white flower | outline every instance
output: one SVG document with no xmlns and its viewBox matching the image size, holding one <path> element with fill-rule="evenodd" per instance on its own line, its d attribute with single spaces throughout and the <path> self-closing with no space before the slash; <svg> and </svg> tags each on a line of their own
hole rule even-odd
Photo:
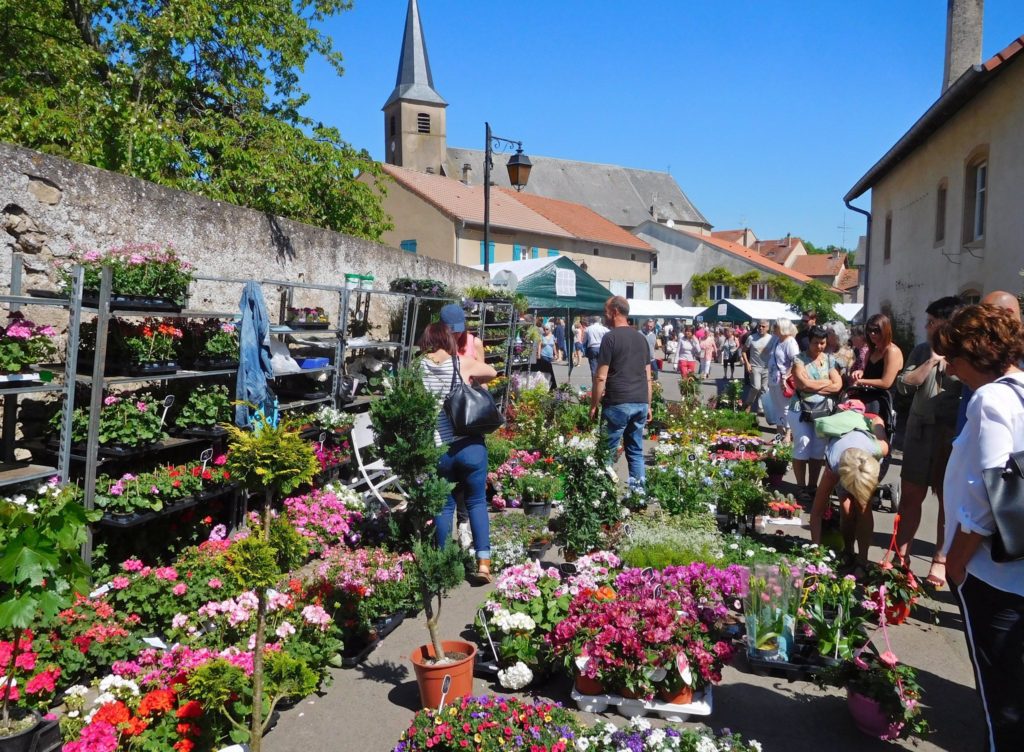
<svg viewBox="0 0 1024 752">
<path fill-rule="evenodd" d="M 18 494 L 11 498 L 11 501 L 15 504 L 20 506 L 24 506 L 27 501 L 27 497 L 23 494 Z"/>
<path fill-rule="evenodd" d="M 507 669 L 498 672 L 499 682 L 505 689 L 518 690 L 526 686 L 533 680 L 534 676 L 532 671 L 527 665 L 520 661 Z"/>
<path fill-rule="evenodd" d="M 653 730 L 647 739 L 647 745 L 652 749 L 658 750 L 666 738 L 666 734 L 661 728 Z"/>
<path fill-rule="evenodd" d="M 748 740 L 748 744 L 754 752 L 762 752 L 762 744 L 755 740 Z"/>
<path fill-rule="evenodd" d="M 93 704 L 95 708 L 103 707 L 103 705 L 115 702 L 118 699 L 111 693 L 105 692 L 100 694 L 94 699 Z"/>
<path fill-rule="evenodd" d="M 645 718 L 641 716 L 636 716 L 638 717 L 633 717 L 630 721 L 631 726 L 639 730 L 645 731 L 650 729 L 651 725 L 649 721 Z"/>
<path fill-rule="evenodd" d="M 696 752 L 719 752 L 718 746 L 713 739 L 705 735 L 701 735 L 696 746 Z"/>
<path fill-rule="evenodd" d="M 79 710 L 72 710 L 67 713 L 67 717 L 70 718 L 77 718 L 81 715 Z"/>
<path fill-rule="evenodd" d="M 80 684 L 76 684 L 66 689 L 64 693 L 66 696 L 79 697 L 85 696 L 89 691 L 88 687 Z"/>
<path fill-rule="evenodd" d="M 748 557 L 752 557 L 756 554 L 755 553 L 752 549 L 747 549 L 744 554 Z"/>
<path fill-rule="evenodd" d="M 575 739 L 575 749 L 579 752 L 585 752 L 589 749 L 590 745 L 590 740 L 586 737 L 582 736 Z"/>
<path fill-rule="evenodd" d="M 491 622 L 499 628 L 503 632 L 507 634 L 514 631 L 533 631 L 536 627 L 536 623 L 529 615 L 521 613 L 513 613 L 505 609 L 501 609 L 492 616 Z"/>
</svg>

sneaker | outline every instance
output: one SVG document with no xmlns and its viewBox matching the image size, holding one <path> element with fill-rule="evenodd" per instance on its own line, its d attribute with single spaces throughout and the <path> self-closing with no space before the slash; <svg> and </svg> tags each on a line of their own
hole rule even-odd
<svg viewBox="0 0 1024 752">
<path fill-rule="evenodd" d="M 459 544 L 463 549 L 467 550 L 471 548 L 473 542 L 471 528 L 469 522 L 457 524 L 457 535 Z"/>
</svg>

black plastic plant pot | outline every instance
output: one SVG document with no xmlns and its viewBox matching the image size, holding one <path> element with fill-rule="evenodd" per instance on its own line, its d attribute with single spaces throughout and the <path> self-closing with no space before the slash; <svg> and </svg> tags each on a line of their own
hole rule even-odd
<svg viewBox="0 0 1024 752">
<path fill-rule="evenodd" d="M 130 363 L 127 367 L 128 375 L 135 376 L 152 376 L 176 373 L 181 368 L 177 360 L 167 360 L 165 361 L 156 361 L 140 363 L 136 362 Z"/>
<path fill-rule="evenodd" d="M 203 427 L 193 427 L 176 431 L 180 435 L 188 438 L 211 439 L 219 439 L 224 437 L 227 433 L 226 429 L 217 425 Z"/>
<path fill-rule="evenodd" d="M 180 312 L 183 308 L 183 302 L 157 296 L 149 296 L 118 294 L 111 294 L 110 305 L 112 310 L 145 310 L 157 312 Z M 97 306 L 99 301 L 99 292 L 94 290 L 85 290 L 83 294 L 83 303 L 88 306 Z"/>
<path fill-rule="evenodd" d="M 42 722 L 40 714 L 32 710 L 27 711 L 13 707 L 11 712 L 17 720 L 29 716 L 34 719 L 34 723 L 26 729 L 14 734 L 0 737 L 0 752 L 28 752 L 37 748 L 36 740 L 38 732 L 41 730 Z"/>
<path fill-rule="evenodd" d="M 138 446 L 130 446 L 118 444 L 107 445 L 99 447 L 99 455 L 114 458 L 126 458 L 135 456 L 144 453 L 155 446 L 156 442 Z"/>
<path fill-rule="evenodd" d="M 194 370 L 201 371 L 224 370 L 233 369 L 238 367 L 239 363 L 238 359 L 224 358 L 219 359 L 205 358 L 198 358 L 193 364 Z"/>
<path fill-rule="evenodd" d="M 552 503 L 550 500 L 542 502 L 523 502 L 524 515 L 534 517 L 549 518 L 552 510 Z"/>
<path fill-rule="evenodd" d="M 298 330 L 322 330 L 326 329 L 330 326 L 330 322 L 304 322 L 290 321 L 286 323 L 290 328 Z"/>
</svg>

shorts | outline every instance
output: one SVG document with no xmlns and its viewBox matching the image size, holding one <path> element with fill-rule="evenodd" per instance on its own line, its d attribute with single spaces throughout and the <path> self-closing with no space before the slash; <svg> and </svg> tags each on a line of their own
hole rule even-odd
<svg viewBox="0 0 1024 752">
<path fill-rule="evenodd" d="M 801 410 L 797 409 L 790 409 L 787 417 L 793 436 L 793 459 L 801 461 L 824 459 L 828 440 L 816 434 L 813 422 L 800 421 Z"/>
<path fill-rule="evenodd" d="M 696 361 L 690 361 L 680 360 L 678 363 L 678 370 L 681 376 L 685 377 L 692 373 L 696 373 L 698 365 Z"/>
<path fill-rule="evenodd" d="M 583 353 L 585 352 L 585 348 L 584 344 L 580 342 L 576 342 L 574 345 L 574 349 L 578 352 Z"/>
<path fill-rule="evenodd" d="M 901 473 L 901 480 L 920 486 L 941 490 L 947 463 L 951 452 L 953 428 L 935 424 L 925 423 L 918 417 L 911 413 L 906 424 Z"/>
</svg>

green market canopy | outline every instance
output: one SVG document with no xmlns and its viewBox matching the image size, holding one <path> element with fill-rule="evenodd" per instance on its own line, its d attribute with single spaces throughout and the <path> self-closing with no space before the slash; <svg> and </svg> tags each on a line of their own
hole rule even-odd
<svg viewBox="0 0 1024 752">
<path fill-rule="evenodd" d="M 491 284 L 525 295 L 529 301 L 528 306 L 542 315 L 554 315 L 599 314 L 603 312 L 605 301 L 614 294 L 570 259 L 564 256 L 556 256 L 518 261 L 494 263 L 490 265 Z"/>
</svg>

